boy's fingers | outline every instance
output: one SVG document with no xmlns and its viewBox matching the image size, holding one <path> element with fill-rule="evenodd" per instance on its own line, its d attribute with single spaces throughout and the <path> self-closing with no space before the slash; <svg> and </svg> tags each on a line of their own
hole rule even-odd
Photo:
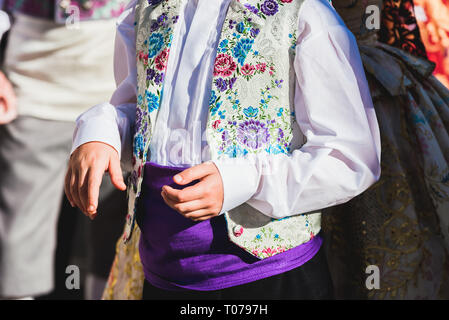
<svg viewBox="0 0 449 320">
<path fill-rule="evenodd" d="M 84 212 L 86 212 L 87 206 L 87 192 L 88 186 L 87 184 L 88 182 L 86 178 L 87 177 L 87 173 L 84 169 L 80 169 L 79 171 L 78 169 L 78 179 L 77 177 L 78 185 L 78 196 L 81 203 L 81 205 L 80 209 Z"/>
<path fill-rule="evenodd" d="M 109 166 L 108 170 L 109 172 L 111 181 L 116 188 L 122 191 L 126 190 L 126 185 L 123 180 L 123 176 L 122 171 L 120 167 L 120 162 L 118 158 L 116 157 L 111 157 L 109 162 Z"/>
<path fill-rule="evenodd" d="M 98 203 L 99 192 L 101 184 L 104 171 L 100 168 L 97 167 L 89 171 L 88 178 L 87 187 L 88 185 L 87 192 L 87 211 L 89 214 L 93 214 L 97 211 Z"/>
<path fill-rule="evenodd" d="M 162 190 L 167 194 L 167 197 L 177 202 L 186 202 L 194 200 L 203 198 L 204 190 L 203 182 L 200 181 L 194 185 L 185 188 L 180 190 L 171 187 L 167 185 L 163 186 Z"/>
<path fill-rule="evenodd" d="M 170 207 L 175 210 L 177 210 L 174 207 L 175 202 L 171 199 L 168 197 L 166 193 L 162 191 L 161 194 L 162 197 L 165 203 Z"/>
<path fill-rule="evenodd" d="M 168 197 L 166 193 L 162 191 L 161 195 L 167 205 L 176 211 L 183 215 L 184 215 L 189 212 L 198 211 L 196 210 L 201 210 L 204 206 L 203 202 L 199 200 L 190 201 L 190 202 L 181 203 L 174 201 Z"/>
<path fill-rule="evenodd" d="M 72 199 L 73 202 L 75 206 L 81 209 L 81 203 L 79 199 L 78 189 L 79 189 L 77 178 L 77 174 L 76 173 L 72 171 L 72 173 L 70 181 L 70 191 Z"/>
<path fill-rule="evenodd" d="M 215 165 L 212 163 L 206 162 L 192 167 L 191 167 L 175 175 L 173 179 L 175 183 L 182 185 L 188 184 L 189 183 L 197 179 L 200 179 L 212 173 L 213 173 L 213 169 L 211 166 Z"/>
</svg>

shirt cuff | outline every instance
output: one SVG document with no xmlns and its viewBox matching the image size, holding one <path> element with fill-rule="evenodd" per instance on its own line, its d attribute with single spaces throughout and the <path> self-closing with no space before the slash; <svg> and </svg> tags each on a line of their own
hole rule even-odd
<svg viewBox="0 0 449 320">
<path fill-rule="evenodd" d="M 223 204 L 220 213 L 220 215 L 248 201 L 256 192 L 258 187 L 259 175 L 256 164 L 243 158 L 236 158 L 230 159 L 225 159 L 211 160 L 217 167 L 222 179 L 224 194 Z"/>
<path fill-rule="evenodd" d="M 107 144 L 114 148 L 118 153 L 121 159 L 121 139 L 120 134 L 114 114 L 111 114 L 110 110 L 106 110 L 110 112 L 108 113 L 99 109 L 109 108 L 110 104 L 102 104 L 94 107 L 83 114 L 77 119 L 77 123 L 74 131 L 71 154 L 80 146 L 86 143 L 96 141 Z"/>
</svg>

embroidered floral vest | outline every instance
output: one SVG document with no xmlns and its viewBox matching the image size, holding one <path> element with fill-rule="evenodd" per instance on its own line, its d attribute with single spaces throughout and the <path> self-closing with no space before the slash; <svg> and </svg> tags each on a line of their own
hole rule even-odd
<svg viewBox="0 0 449 320">
<path fill-rule="evenodd" d="M 211 93 L 206 133 L 212 159 L 225 158 L 237 158 L 249 155 L 276 154 L 288 154 L 306 142 L 294 116 L 295 72 L 293 66 L 299 10 L 304 0 L 231 0 L 220 37 L 213 75 L 213 89 Z M 136 34 L 138 90 L 133 162 L 134 169 L 130 178 L 128 191 L 129 201 L 129 211 L 124 236 L 126 242 L 129 238 L 135 222 L 135 203 L 139 195 L 147 153 L 162 96 L 164 75 L 182 0 L 141 0 L 136 7 Z M 230 240 L 253 255 L 262 259 L 285 251 L 308 241 L 320 231 L 321 213 L 304 213 L 278 220 L 272 219 L 245 203 L 225 213 Z"/>
</svg>

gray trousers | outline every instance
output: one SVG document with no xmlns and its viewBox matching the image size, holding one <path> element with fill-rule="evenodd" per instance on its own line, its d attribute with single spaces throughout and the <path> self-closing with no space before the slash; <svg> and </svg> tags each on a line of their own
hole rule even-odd
<svg viewBox="0 0 449 320">
<path fill-rule="evenodd" d="M 58 215 L 63 194 L 64 177 L 71 146 L 71 140 L 75 123 L 68 122 L 43 120 L 31 117 L 18 117 L 14 122 L 0 127 L 0 297 L 17 297 L 43 294 L 53 289 L 53 257 L 56 244 L 56 228 Z"/>
<path fill-rule="evenodd" d="M 74 123 L 61 121 L 46 120 L 20 115 L 16 120 L 7 125 L 0 126 L 0 297 L 16 297 L 42 295 L 51 291 L 54 287 L 54 259 L 57 235 L 57 225 L 62 199 L 65 172 L 70 153 Z M 124 192 L 117 194 L 110 184 L 104 183 L 101 190 L 98 214 L 100 218 L 86 230 L 88 238 L 87 251 L 89 270 L 97 275 L 104 276 L 113 258 L 115 244 L 123 227 L 126 210 L 126 196 Z"/>
</svg>

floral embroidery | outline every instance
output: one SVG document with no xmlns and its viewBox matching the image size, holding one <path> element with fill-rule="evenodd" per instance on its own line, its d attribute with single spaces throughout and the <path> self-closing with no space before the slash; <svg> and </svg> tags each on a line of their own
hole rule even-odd
<svg viewBox="0 0 449 320">
<path fill-rule="evenodd" d="M 251 240 L 252 245 L 250 245 L 251 249 L 251 253 L 256 256 L 263 259 L 285 251 L 292 248 L 294 246 L 291 244 L 285 244 L 285 240 L 277 233 L 274 232 L 273 228 L 269 227 L 267 228 L 263 227 L 258 234 L 254 237 L 252 241 Z M 266 246 L 267 240 L 269 240 L 277 244 L 274 246 Z"/>
<path fill-rule="evenodd" d="M 139 2 L 136 6 L 136 47 L 137 71 L 138 75 L 136 119 L 134 128 L 133 169 L 129 179 L 128 198 L 129 199 L 127 224 L 125 229 L 126 241 L 130 238 L 135 222 L 135 202 L 140 194 L 140 187 L 143 176 L 143 167 L 146 161 L 151 133 L 151 125 L 155 120 L 155 116 L 160 106 L 163 92 L 163 83 L 173 37 L 173 26 L 178 22 L 177 7 L 179 0 L 150 0 Z M 140 18 L 148 21 L 139 23 Z M 147 11 L 149 15 L 142 13 Z"/>
<path fill-rule="evenodd" d="M 270 16 L 276 14 L 278 11 L 278 6 L 279 8 L 277 1 L 271 0 L 265 0 L 263 4 L 260 6 L 260 10 L 266 15 Z"/>
<path fill-rule="evenodd" d="M 221 40 L 218 46 L 218 53 L 215 61 L 213 86 L 210 101 L 211 128 L 220 133 L 221 141 L 216 141 L 218 145 L 218 156 L 225 155 L 229 157 L 262 151 L 277 154 L 290 152 L 290 141 L 292 136 L 290 125 L 294 120 L 288 105 L 277 107 L 277 112 L 273 114 L 271 109 L 275 107 L 275 101 L 279 100 L 278 96 L 283 89 L 283 84 L 285 80 L 276 78 L 277 72 L 274 61 L 271 57 L 266 56 L 253 48 L 256 38 L 260 33 L 260 26 L 253 21 L 258 18 L 267 19 L 278 13 L 280 8 L 293 1 L 269 0 L 259 1 L 254 5 L 246 2 L 238 12 L 243 19 L 238 20 L 230 18 L 225 21 Z M 260 91 L 260 100 L 251 106 L 242 106 L 238 98 L 240 91 L 236 86 L 236 81 L 251 81 L 258 77 L 262 79 L 270 79 Z M 219 110 L 230 104 L 233 112 L 228 121 L 217 123 L 215 117 L 223 117 Z M 290 43 L 296 41 L 296 25 L 285 40 Z M 234 141 L 233 146 L 229 146 L 229 141 Z M 263 76 L 266 72 L 270 77 Z M 280 139 L 278 133 L 282 134 Z"/>
<path fill-rule="evenodd" d="M 148 4 L 151 5 L 156 5 L 163 1 L 164 0 L 148 0 Z"/>
<path fill-rule="evenodd" d="M 257 120 L 250 119 L 249 121 L 245 121 L 239 124 L 237 130 L 237 141 L 246 146 L 252 149 L 258 149 L 264 146 L 268 142 L 270 135 L 267 126 L 263 123 Z"/>
<path fill-rule="evenodd" d="M 153 33 L 150 37 L 148 41 L 148 58 L 153 58 L 160 50 L 164 44 L 164 39 L 161 33 Z"/>
<path fill-rule="evenodd" d="M 169 49 L 165 49 L 156 57 L 155 62 L 156 69 L 160 71 L 164 71 L 166 69 L 168 58 L 169 53 Z"/>
<path fill-rule="evenodd" d="M 231 76 L 236 69 L 237 67 L 236 63 L 233 60 L 229 55 L 220 53 L 222 54 L 217 55 L 214 68 L 214 73 L 213 71 L 214 76 L 220 76 L 227 77 Z"/>
<path fill-rule="evenodd" d="M 231 2 L 222 29 L 213 70 L 212 88 L 209 99 L 209 112 L 206 127 L 206 135 L 212 158 L 228 157 L 235 158 L 257 153 L 265 153 L 274 155 L 291 153 L 292 143 L 295 115 L 290 105 L 293 92 L 290 83 L 290 59 L 296 39 L 298 13 L 303 0 L 244 0 Z M 137 48 L 138 89 L 133 161 L 134 169 L 130 177 L 129 199 L 127 237 L 131 236 L 135 219 L 135 202 L 139 195 L 152 127 L 161 104 L 163 84 L 173 36 L 173 26 L 177 23 L 180 0 L 164 0 L 160 1 L 139 1 L 139 5 L 154 5 L 147 11 L 136 11 L 136 17 L 144 21 L 137 24 L 136 40 Z M 283 252 L 308 241 L 320 230 L 320 213 L 298 215 L 283 219 L 271 219 L 253 208 L 248 210 L 244 204 L 240 207 L 225 213 L 230 240 L 248 252 L 262 259 Z M 273 25 L 283 23 L 282 33 L 273 37 Z M 246 228 L 245 218 L 257 222 L 258 228 Z M 265 39 L 273 47 L 267 48 L 262 44 Z M 243 218 L 241 210 L 246 211 Z"/>
<path fill-rule="evenodd" d="M 290 58 L 296 46 L 299 7 L 303 1 L 283 0 L 253 0 L 244 1 L 240 4 L 232 3 L 225 21 L 217 50 L 217 56 L 215 61 L 211 94 L 209 101 L 209 117 L 207 125 L 207 136 L 213 158 L 227 157 L 232 158 L 244 157 L 250 154 L 265 153 L 275 155 L 291 153 L 293 136 L 292 125 L 295 121 L 295 115 L 291 107 L 290 64 Z M 230 240 L 256 257 L 263 259 L 288 250 L 313 238 L 320 230 L 320 214 L 299 215 L 277 220 L 266 217 L 256 210 L 242 208 L 244 213 L 237 211 L 225 213 Z M 279 20 L 285 21 L 283 33 L 274 39 L 269 31 L 279 14 Z M 247 215 L 253 223 L 256 216 L 260 228 L 247 228 L 242 215 Z M 272 52 L 267 50 L 261 45 L 268 36 L 270 41 L 277 41 Z M 244 232 L 236 234 L 234 228 L 244 227 Z"/>
<path fill-rule="evenodd" d="M 236 45 L 233 49 L 232 52 L 233 55 L 237 60 L 242 67 L 248 54 L 251 50 L 254 40 L 252 39 L 246 38 L 242 38 L 244 39 L 239 40 Z"/>
</svg>

